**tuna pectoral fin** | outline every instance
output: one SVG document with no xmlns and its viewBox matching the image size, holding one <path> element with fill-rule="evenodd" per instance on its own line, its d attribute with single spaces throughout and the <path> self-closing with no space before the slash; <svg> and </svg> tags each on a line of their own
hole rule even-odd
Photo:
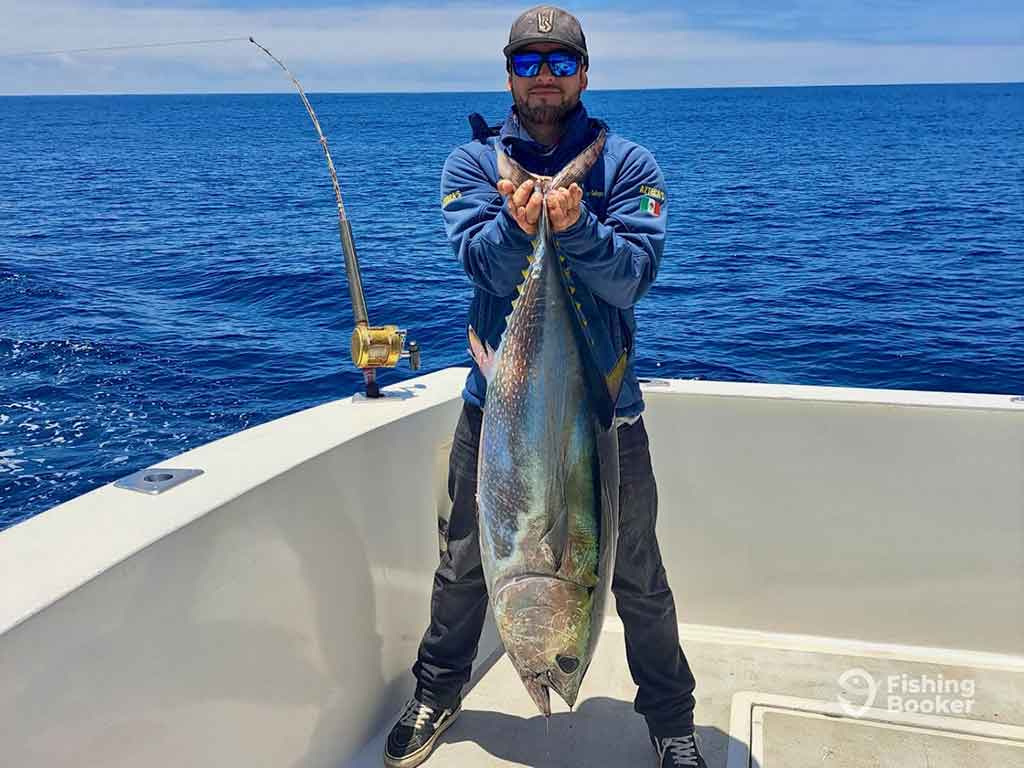
<svg viewBox="0 0 1024 768">
<path fill-rule="evenodd" d="M 496 372 L 498 355 L 496 351 L 491 348 L 489 344 L 481 341 L 472 326 L 469 326 L 468 331 L 469 349 L 467 350 L 475 361 L 488 382 L 492 380 Z"/>
<path fill-rule="evenodd" d="M 565 504 L 558 509 L 548 513 L 547 529 L 539 540 L 543 551 L 549 560 L 552 568 L 556 573 L 560 570 L 568 548 L 568 510 Z"/>
</svg>

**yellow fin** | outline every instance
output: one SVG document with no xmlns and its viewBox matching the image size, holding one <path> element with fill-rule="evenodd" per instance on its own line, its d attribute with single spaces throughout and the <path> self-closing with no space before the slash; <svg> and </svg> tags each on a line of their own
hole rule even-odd
<svg viewBox="0 0 1024 768">
<path fill-rule="evenodd" d="M 628 361 L 628 357 L 627 352 L 623 352 L 613 369 L 605 378 L 608 391 L 613 403 L 617 402 L 623 381 Z"/>
</svg>

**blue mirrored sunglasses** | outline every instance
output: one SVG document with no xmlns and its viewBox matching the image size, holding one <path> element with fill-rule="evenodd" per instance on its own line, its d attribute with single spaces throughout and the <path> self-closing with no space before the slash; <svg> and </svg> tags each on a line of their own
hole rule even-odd
<svg viewBox="0 0 1024 768">
<path fill-rule="evenodd" d="M 578 57 L 574 54 L 563 50 L 557 50 L 546 53 L 533 52 L 513 53 L 510 58 L 513 70 L 518 77 L 536 77 L 540 72 L 542 64 L 546 61 L 552 75 L 556 77 L 567 77 L 575 75 L 578 71 L 580 62 Z"/>
</svg>

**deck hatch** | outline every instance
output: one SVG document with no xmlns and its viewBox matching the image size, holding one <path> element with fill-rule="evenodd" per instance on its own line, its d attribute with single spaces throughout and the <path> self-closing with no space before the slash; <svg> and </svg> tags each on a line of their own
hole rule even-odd
<svg viewBox="0 0 1024 768">
<path fill-rule="evenodd" d="M 966 765 L 1004 768 L 1024 765 L 1024 727 L 958 717 L 900 713 L 870 708 L 858 717 L 849 716 L 834 702 L 752 692 L 741 692 L 733 696 L 727 768 L 792 768 L 796 766 L 822 765 L 831 768 L 898 765 L 904 768 L 961 768 Z"/>
</svg>

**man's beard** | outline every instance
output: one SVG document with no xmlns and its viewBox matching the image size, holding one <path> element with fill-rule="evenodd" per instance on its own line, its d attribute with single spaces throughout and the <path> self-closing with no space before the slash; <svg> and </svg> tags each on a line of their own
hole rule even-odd
<svg viewBox="0 0 1024 768">
<path fill-rule="evenodd" d="M 574 100 L 570 102 L 565 102 L 555 105 L 544 104 L 533 106 L 528 105 L 527 100 L 520 100 L 517 96 L 514 100 L 517 113 L 525 125 L 555 125 L 560 124 L 568 113 L 575 107 L 578 100 Z"/>
</svg>

